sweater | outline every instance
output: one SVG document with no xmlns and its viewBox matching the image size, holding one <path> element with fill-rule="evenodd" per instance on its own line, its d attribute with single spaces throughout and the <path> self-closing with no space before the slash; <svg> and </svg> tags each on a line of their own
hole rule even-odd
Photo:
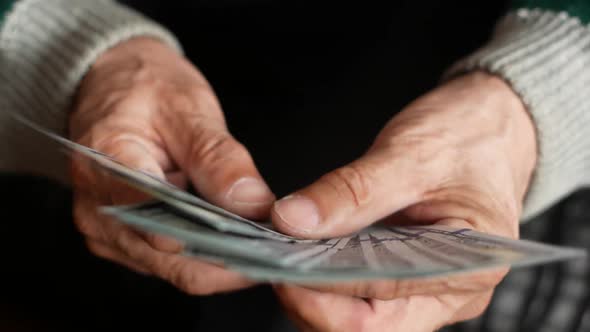
<svg viewBox="0 0 590 332">
<path fill-rule="evenodd" d="M 447 78 L 472 70 L 485 70 L 503 78 L 523 100 L 535 123 L 538 135 L 539 159 L 524 205 L 523 221 L 529 219 L 573 191 L 590 183 L 590 137 L 584 130 L 590 123 L 590 106 L 584 97 L 590 94 L 590 29 L 587 24 L 590 17 L 589 2 L 585 1 L 515 0 L 512 8 L 497 25 L 489 42 L 473 54 L 457 62 L 446 74 Z M 56 132 L 65 134 L 68 113 L 77 87 L 87 69 L 101 53 L 120 42 L 135 36 L 150 36 L 161 40 L 181 52 L 179 44 L 165 28 L 128 8 L 109 0 L 20 0 L 6 13 L 0 33 L 0 109 L 20 112 Z M 53 151 L 49 142 L 12 122 L 5 113 L 0 111 L 0 148 L 3 152 L 0 169 L 40 174 L 67 181 L 65 160 Z M 16 144 L 16 138 L 25 144 Z"/>
</svg>

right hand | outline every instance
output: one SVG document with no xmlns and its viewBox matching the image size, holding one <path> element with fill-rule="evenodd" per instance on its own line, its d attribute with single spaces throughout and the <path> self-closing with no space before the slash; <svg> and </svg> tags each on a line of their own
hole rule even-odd
<svg viewBox="0 0 590 332">
<path fill-rule="evenodd" d="M 73 140 L 111 156 L 127 166 L 147 172 L 183 187 L 190 181 L 197 191 L 207 200 L 242 216 L 255 219 L 266 217 L 275 198 L 257 170 L 247 149 L 235 140 L 227 129 L 221 108 L 213 91 L 203 75 L 185 59 L 161 42 L 146 38 L 135 38 L 118 45 L 103 54 L 92 67 L 82 82 L 70 121 L 70 135 Z M 155 275 L 168 281 L 188 293 L 200 295 L 239 289 L 253 284 L 237 274 L 217 266 L 180 255 L 183 245 L 168 238 L 145 234 L 97 213 L 97 206 L 136 202 L 144 198 L 139 193 L 74 161 L 72 171 L 74 190 L 74 217 L 77 227 L 85 237 L 88 248 L 96 255 L 124 265 L 138 272 Z"/>
</svg>

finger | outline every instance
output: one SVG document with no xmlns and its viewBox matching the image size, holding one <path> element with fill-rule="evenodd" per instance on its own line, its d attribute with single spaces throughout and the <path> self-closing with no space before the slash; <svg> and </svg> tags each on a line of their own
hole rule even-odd
<svg viewBox="0 0 590 332">
<path fill-rule="evenodd" d="M 489 291 L 477 294 L 476 293 L 471 301 L 466 301 L 453 315 L 447 323 L 451 324 L 476 318 L 483 314 L 489 305 L 493 295 L 493 291 Z"/>
<path fill-rule="evenodd" d="M 199 295 L 205 295 L 236 290 L 253 286 L 253 282 L 232 271 L 227 270 L 221 267 L 177 254 L 171 254 L 162 252 L 154 249 L 134 233 L 124 233 L 117 239 L 117 246 L 133 260 L 140 262 L 155 274 L 171 283 L 180 289 L 190 294 Z"/>
<path fill-rule="evenodd" d="M 121 252 L 116 250 L 111 247 L 100 242 L 95 240 L 87 240 L 86 245 L 90 252 L 99 257 L 105 259 L 112 261 L 128 268 L 141 274 L 145 275 L 149 275 L 151 274 L 149 270 L 137 263 L 132 260 Z"/>
<path fill-rule="evenodd" d="M 173 238 L 157 234 L 142 232 L 144 231 L 134 230 L 138 234 L 155 249 L 165 252 L 172 253 L 181 253 L 184 248 L 184 244 L 181 242 Z M 186 177 L 180 172 L 171 172 L 166 174 L 166 180 L 170 183 L 180 188 L 186 188 Z"/>
<path fill-rule="evenodd" d="M 121 223 L 105 217 L 98 214 L 96 201 L 86 195 L 78 194 L 74 198 L 74 222 L 80 232 L 91 240 L 102 243 L 112 243 L 114 238 L 122 233 L 129 232 L 133 232 L 140 236 L 150 244 L 154 249 L 166 252 L 173 253 L 181 252 L 183 248 L 183 244 L 174 239 L 158 235 L 145 233 L 131 228 Z"/>
<path fill-rule="evenodd" d="M 482 204 L 481 199 L 475 199 L 468 197 L 461 197 L 450 200 L 446 199 L 442 200 L 425 200 L 404 210 L 403 214 L 411 220 L 419 220 L 423 222 L 433 223 L 460 228 L 474 228 L 478 231 L 516 239 L 519 235 L 519 228 L 518 217 L 510 214 L 505 214 L 503 209 L 499 207 L 494 208 L 493 204 Z"/>
<path fill-rule="evenodd" d="M 276 293 L 285 307 L 297 321 L 302 321 L 305 325 L 313 327 L 313 331 L 385 331 L 430 332 L 448 323 L 458 307 L 462 306 L 463 302 L 472 297 L 463 298 L 457 297 L 443 302 L 432 296 L 416 296 L 386 301 L 373 300 L 367 301 L 355 298 L 334 294 L 318 292 L 293 286 L 280 286 L 275 288 Z"/>
<path fill-rule="evenodd" d="M 74 196 L 73 215 L 74 223 L 80 233 L 90 239 L 100 242 L 107 243 L 111 242 L 114 232 L 119 232 L 114 228 L 118 227 L 122 229 L 124 226 L 121 224 L 109 225 L 115 223 L 109 219 L 100 220 L 97 215 L 97 206 L 95 200 L 87 195 L 76 192 Z"/>
<path fill-rule="evenodd" d="M 318 331 L 372 331 L 365 326 L 372 315 L 370 306 L 364 300 L 335 294 L 323 293 L 294 286 L 282 285 L 274 286 L 276 294 L 290 316 L 295 318 L 299 325 L 309 330 Z"/>
<path fill-rule="evenodd" d="M 210 201 L 229 210 L 249 218 L 265 218 L 275 198 L 256 168 L 252 158 L 244 146 L 235 140 L 227 130 L 224 120 L 216 100 L 206 102 L 214 97 L 201 93 L 194 102 L 184 105 L 174 104 L 165 106 L 173 108 L 174 112 L 167 110 L 162 112 L 163 121 L 157 125 L 166 145 L 174 159 L 190 178 L 197 191 Z"/>
<path fill-rule="evenodd" d="M 204 295 L 241 289 L 255 284 L 233 272 L 227 271 L 220 267 L 175 254 L 171 254 L 156 250 L 134 232 L 127 230 L 121 230 L 115 242 L 115 246 L 102 244 L 98 241 L 88 240 L 89 249 L 95 254 L 100 257 L 111 260 L 141 273 L 148 274 L 154 274 L 168 281 L 180 289 L 188 293 L 198 295 Z"/>
<path fill-rule="evenodd" d="M 113 158 L 127 167 L 145 172 L 161 179 L 168 178 L 178 182 L 182 181 L 182 177 L 176 173 L 164 173 L 161 167 L 161 163 L 154 156 L 158 154 L 152 143 L 147 139 L 141 136 L 131 133 L 112 135 L 109 139 L 101 140 L 95 143 L 97 149 Z M 99 174 L 98 187 L 93 188 L 96 191 L 107 192 L 110 194 L 110 203 L 115 204 L 128 204 L 140 202 L 149 199 L 148 195 L 107 174 Z M 183 245 L 178 241 L 167 237 L 135 231 L 155 249 L 171 253 L 177 253 L 182 251 Z"/>
<path fill-rule="evenodd" d="M 419 295 L 463 294 L 484 292 L 494 288 L 505 276 L 508 270 L 505 266 L 476 273 L 472 272 L 454 275 L 448 277 L 434 278 L 366 281 L 358 281 L 342 283 L 329 283 L 314 285 L 302 285 L 309 289 L 361 298 L 366 298 L 382 300 L 389 300 L 393 299 Z"/>
<path fill-rule="evenodd" d="M 154 248 L 152 243 L 148 243 L 143 237 L 121 224 L 106 218 L 106 233 L 114 247 L 122 252 L 133 261 L 137 262 L 160 277 L 170 282 L 183 291 L 193 294 L 204 295 L 250 287 L 253 283 L 235 272 L 226 270 L 221 267 L 177 254 L 165 252 Z"/>
<path fill-rule="evenodd" d="M 185 174 L 180 171 L 177 171 L 173 172 L 168 172 L 165 174 L 166 180 L 167 181 L 177 187 L 181 189 L 185 189 L 187 188 L 188 180 Z"/>
<path fill-rule="evenodd" d="M 420 200 L 424 192 L 440 181 L 436 172 L 430 171 L 432 165 L 408 154 L 397 153 L 388 148 L 374 148 L 360 159 L 325 175 L 309 186 L 276 202 L 272 210 L 272 218 L 275 225 L 280 230 L 293 235 L 311 238 L 325 238 L 345 235 L 354 232 Z"/>
<path fill-rule="evenodd" d="M 123 264 L 130 261 L 135 263 L 129 267 L 141 267 L 166 280 L 188 293 L 202 295 L 239 289 L 251 286 L 255 284 L 235 272 L 226 270 L 218 266 L 176 254 L 164 252 L 156 249 L 149 244 L 136 232 L 124 225 L 104 216 L 99 217 L 95 214 L 88 212 L 96 210 L 87 209 L 92 203 L 84 203 L 86 200 L 80 200 L 80 204 L 76 204 L 76 209 L 82 218 L 76 218 L 80 231 L 93 241 L 105 244 L 111 250 L 102 250 L 101 254 L 106 258 L 112 259 Z M 81 228 L 79 220 L 84 220 Z M 113 252 L 117 252 L 123 255 L 114 255 Z M 129 259 L 123 261 L 122 256 Z"/>
<path fill-rule="evenodd" d="M 137 230 L 134 230 L 136 234 L 137 234 L 144 240 L 153 248 L 160 251 L 168 253 L 178 254 L 182 252 L 184 248 L 184 244 L 181 242 L 173 238 L 157 234 L 149 233 Z"/>
<path fill-rule="evenodd" d="M 102 191 L 96 189 L 103 184 L 102 176 L 98 174 L 96 168 L 92 166 L 90 162 L 83 157 L 73 154 L 70 166 L 70 171 L 74 192 L 79 195 L 84 195 L 93 199 L 99 202 L 110 202 L 111 198 L 110 193 Z"/>
</svg>

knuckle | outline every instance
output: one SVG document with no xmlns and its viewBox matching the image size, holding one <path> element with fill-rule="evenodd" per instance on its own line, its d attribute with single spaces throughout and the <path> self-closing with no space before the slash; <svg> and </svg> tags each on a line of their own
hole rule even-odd
<svg viewBox="0 0 590 332">
<path fill-rule="evenodd" d="M 185 87 L 173 86 L 167 86 L 160 89 L 159 96 L 164 105 L 163 109 L 172 110 L 192 116 L 195 115 L 204 117 L 206 115 L 212 118 L 223 118 L 223 114 L 217 98 L 211 89 L 207 84 L 191 84 Z"/>
<path fill-rule="evenodd" d="M 133 242 L 130 234 L 128 230 L 123 229 L 123 230 L 116 231 L 118 232 L 113 236 L 114 238 L 114 243 L 117 248 L 126 253 L 132 255 L 134 251 L 132 250 Z"/>
<path fill-rule="evenodd" d="M 356 296 L 364 298 L 371 298 L 371 296 L 374 293 L 369 286 L 369 284 L 365 282 L 356 282 L 351 285 L 351 293 L 355 296 Z"/>
<path fill-rule="evenodd" d="M 219 103 L 215 94 L 209 85 L 204 82 L 204 84 L 192 84 L 187 87 L 185 91 L 184 95 L 189 96 L 190 100 L 194 103 L 199 110 L 206 110 L 210 114 L 216 117 L 222 117 L 223 115 Z"/>
<path fill-rule="evenodd" d="M 137 134 L 129 132 L 128 130 L 122 130 L 114 132 L 109 131 L 109 135 L 103 136 L 104 137 L 95 136 L 95 139 L 91 143 L 91 147 L 114 158 L 123 153 L 130 145 L 144 148 L 144 144 L 140 140 Z"/>
<path fill-rule="evenodd" d="M 151 247 L 155 249 L 160 251 L 176 253 L 180 252 L 183 248 L 183 244 L 173 238 L 155 234 L 149 233 L 145 235 L 145 239 Z"/>
<path fill-rule="evenodd" d="M 87 218 L 83 218 L 78 217 L 74 218 L 74 223 L 80 233 L 85 236 L 90 237 L 95 237 L 95 228 L 91 221 L 90 222 Z"/>
<path fill-rule="evenodd" d="M 391 284 L 386 287 L 383 287 L 376 295 L 375 293 L 375 298 L 379 300 L 391 300 L 397 298 L 399 293 L 399 288 L 397 283 L 396 282 L 392 282 Z"/>
<path fill-rule="evenodd" d="M 86 248 L 87 248 L 89 252 L 97 257 L 108 260 L 112 260 L 116 259 L 112 251 L 107 247 L 95 241 L 89 240 L 90 241 L 85 241 Z"/>
<path fill-rule="evenodd" d="M 363 297 L 371 299 L 374 298 L 379 295 L 379 293 L 375 286 L 375 284 L 371 283 L 364 282 L 360 282 L 356 284 L 356 288 L 355 293 L 358 294 Z"/>
<path fill-rule="evenodd" d="M 351 293 L 352 295 L 368 299 L 385 300 L 390 300 L 396 298 L 398 295 L 398 282 L 380 281 L 374 281 L 372 282 L 358 282 L 351 285 Z"/>
<path fill-rule="evenodd" d="M 92 217 L 88 215 L 88 213 L 84 207 L 76 203 L 73 212 L 74 216 L 73 220 L 76 227 L 80 233 L 84 235 L 92 238 L 96 237 L 96 226 Z"/>
<path fill-rule="evenodd" d="M 446 278 L 440 282 L 443 284 L 442 288 L 459 292 L 479 292 L 493 290 L 501 281 L 505 276 L 508 271 L 508 268 L 501 268 L 503 269 L 476 274 L 462 278 Z"/>
<path fill-rule="evenodd" d="M 475 318 L 480 316 L 485 312 L 489 305 L 491 301 L 492 295 L 490 292 L 488 295 L 483 296 L 479 298 L 471 304 L 472 312 L 466 319 L 470 319 Z"/>
<path fill-rule="evenodd" d="M 173 90 L 171 89 L 161 91 L 162 98 L 167 104 L 167 109 L 172 109 L 178 112 L 192 112 L 196 108 L 196 104 L 194 98 L 191 98 L 190 94 L 184 93 L 180 93 L 175 89 Z"/>
<path fill-rule="evenodd" d="M 476 318 L 482 315 L 486 310 L 488 306 L 489 302 L 490 301 L 485 301 L 487 302 L 480 302 L 472 304 L 472 308 L 470 314 L 466 315 L 466 317 L 462 320 L 468 320 Z"/>
<path fill-rule="evenodd" d="M 371 315 L 370 315 L 365 312 L 358 312 L 353 316 L 352 316 L 347 319 L 338 319 L 334 321 L 329 321 L 325 324 L 327 325 L 325 329 L 327 331 L 352 332 L 372 332 L 377 330 Z"/>
<path fill-rule="evenodd" d="M 508 268 L 506 268 L 499 270 L 495 271 L 491 271 L 487 273 L 485 278 L 482 279 L 484 279 L 483 284 L 484 288 L 493 288 L 497 285 L 504 279 L 507 274 L 509 270 Z"/>
<path fill-rule="evenodd" d="M 451 323 L 473 319 L 478 317 L 485 313 L 491 301 L 492 296 L 492 292 L 490 292 L 478 297 L 474 300 L 468 303 L 455 314 L 451 319 Z"/>
<path fill-rule="evenodd" d="M 92 177 L 93 179 L 92 173 L 89 168 L 85 165 L 83 163 L 79 158 L 73 158 L 70 162 L 69 169 L 70 175 L 72 179 L 73 187 L 78 190 L 83 189 L 87 184 L 92 182 Z"/>
<path fill-rule="evenodd" d="M 120 152 L 123 148 L 127 148 L 131 144 L 143 147 L 151 140 L 145 130 L 146 127 L 139 124 L 138 116 L 122 116 L 115 113 L 106 116 L 91 126 L 77 142 L 80 144 L 101 152 L 110 155 Z"/>
<path fill-rule="evenodd" d="M 195 271 L 191 265 L 184 263 L 179 261 L 174 263 L 171 268 L 172 272 L 170 276 L 170 281 L 177 287 L 183 291 L 189 294 L 194 295 L 208 295 L 214 293 L 214 289 L 210 284 L 203 282 L 201 275 Z"/>
<path fill-rule="evenodd" d="M 374 289 L 375 295 L 374 293 L 374 298 L 380 300 L 391 300 L 400 297 L 400 295 L 404 295 L 404 292 L 407 287 L 404 287 L 404 281 L 399 281 L 397 282 L 387 282 L 377 283 Z"/>
<path fill-rule="evenodd" d="M 372 197 L 372 193 L 373 181 L 366 167 L 362 167 L 358 165 L 347 165 L 336 170 L 326 175 L 324 179 L 340 194 L 349 199 L 357 207 L 363 206 L 370 202 Z"/>
<path fill-rule="evenodd" d="M 193 141 L 193 145 L 190 151 L 189 163 L 192 163 L 204 165 L 215 165 L 229 158 L 234 159 L 238 159 L 247 156 L 247 153 L 245 147 L 233 139 L 233 137 L 227 133 L 222 131 L 214 131 L 208 130 L 208 132 L 197 139 Z"/>
<path fill-rule="evenodd" d="M 101 246 L 96 243 L 97 242 L 86 240 L 88 241 L 85 241 L 86 248 L 93 254 L 99 257 L 106 258 L 106 254 Z"/>
<path fill-rule="evenodd" d="M 103 126 L 102 122 L 96 122 L 86 129 L 81 137 L 76 141 L 80 144 L 88 147 L 94 149 L 98 149 L 100 142 L 104 140 L 105 132 L 107 132 Z"/>
</svg>

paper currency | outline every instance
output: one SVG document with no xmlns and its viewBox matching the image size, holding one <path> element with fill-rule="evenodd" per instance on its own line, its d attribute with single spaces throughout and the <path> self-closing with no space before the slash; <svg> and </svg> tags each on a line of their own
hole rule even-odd
<svg viewBox="0 0 590 332">
<path fill-rule="evenodd" d="M 372 226 L 352 236 L 325 240 L 285 241 L 223 232 L 206 226 L 198 219 L 160 201 L 131 206 L 106 207 L 101 210 L 125 223 L 144 230 L 172 237 L 184 242 L 187 248 L 187 253 L 215 261 L 255 279 L 269 281 L 318 282 L 334 280 L 381 279 L 395 279 L 439 276 L 501 266 L 522 266 L 578 257 L 584 254 L 580 250 L 546 245 L 529 241 L 508 239 L 467 229 L 455 229 L 444 226 Z"/>
<path fill-rule="evenodd" d="M 143 171 L 130 168 L 120 163 L 114 159 L 98 151 L 76 143 L 50 132 L 35 124 L 17 115 L 13 115 L 17 120 L 58 143 L 64 148 L 64 152 L 87 162 L 90 166 L 102 171 L 159 200 L 164 201 L 182 211 L 199 217 L 206 223 L 221 231 L 234 232 L 242 234 L 264 237 L 285 241 L 297 240 L 291 237 L 273 230 L 269 224 L 265 225 L 243 218 L 178 188 L 172 184 Z"/>
<path fill-rule="evenodd" d="M 376 225 L 348 237 L 320 240 L 301 240 L 275 231 L 269 223 L 263 224 L 248 220 L 207 202 L 149 174 L 127 167 L 108 156 L 49 132 L 19 116 L 14 116 L 17 120 L 57 142 L 71 155 L 83 159 L 98 170 L 103 171 L 154 198 L 154 202 L 130 206 L 115 206 L 102 208 L 102 212 L 134 227 L 150 232 L 165 235 L 179 240 L 186 244 L 186 254 L 216 262 L 254 279 L 267 281 L 322 282 L 367 279 L 396 279 L 440 276 L 502 266 L 523 266 L 581 257 L 586 253 L 577 249 L 552 246 L 521 240 L 514 240 L 482 233 L 467 229 L 454 229 L 442 226 L 413 226 L 399 227 Z"/>
</svg>

